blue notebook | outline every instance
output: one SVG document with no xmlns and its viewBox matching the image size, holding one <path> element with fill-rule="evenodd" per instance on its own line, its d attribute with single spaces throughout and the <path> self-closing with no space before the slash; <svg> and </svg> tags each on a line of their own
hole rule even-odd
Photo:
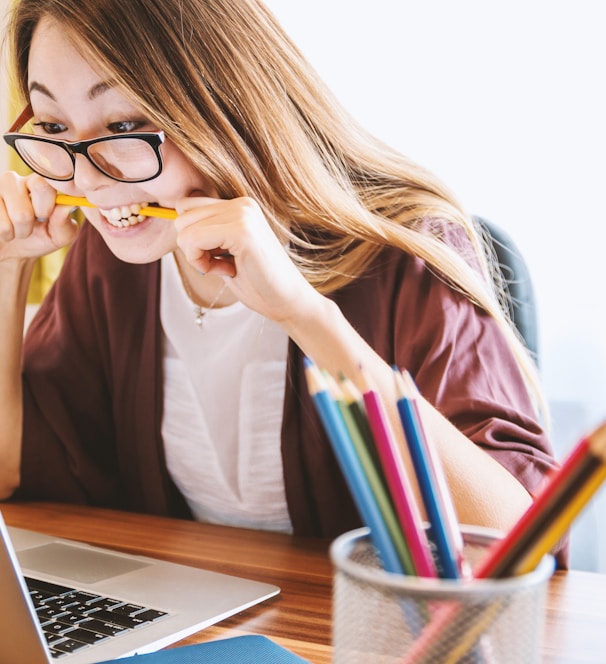
<svg viewBox="0 0 606 664">
<path fill-rule="evenodd" d="M 243 636 L 221 639 L 194 645 L 178 647 L 143 655 L 137 655 L 112 661 L 122 664 L 309 664 L 311 663 L 277 644 L 266 637 L 258 635 L 247 635 Z"/>
</svg>

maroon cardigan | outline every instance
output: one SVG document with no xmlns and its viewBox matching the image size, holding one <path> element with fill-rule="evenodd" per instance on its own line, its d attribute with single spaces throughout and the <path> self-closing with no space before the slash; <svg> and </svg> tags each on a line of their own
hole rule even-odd
<svg viewBox="0 0 606 664">
<path fill-rule="evenodd" d="M 86 223 L 66 257 L 64 268 L 31 325 L 25 341 L 23 379 L 24 401 L 24 429 L 21 485 L 16 497 L 84 503 L 149 513 L 192 518 L 189 509 L 167 472 L 161 435 L 163 406 L 162 335 L 159 316 L 160 262 L 144 265 L 126 264 L 113 256 L 95 229 Z M 422 262 L 394 249 L 386 250 L 367 274 L 332 296 L 356 329 L 388 363 L 409 369 L 423 394 L 464 433 L 510 470 L 532 494 L 555 463 L 551 448 L 534 415 L 518 369 L 505 340 L 492 319 L 433 275 Z M 300 350 L 290 342 L 282 430 L 282 454 L 287 503 L 295 534 L 333 537 L 361 523 L 307 391 Z"/>
</svg>

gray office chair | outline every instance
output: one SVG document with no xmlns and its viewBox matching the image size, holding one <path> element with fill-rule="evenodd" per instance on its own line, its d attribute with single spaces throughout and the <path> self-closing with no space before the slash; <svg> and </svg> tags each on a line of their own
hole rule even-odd
<svg viewBox="0 0 606 664">
<path fill-rule="evenodd" d="M 488 220 L 475 216 L 475 221 L 483 232 L 485 239 L 491 243 L 499 265 L 505 288 L 509 296 L 508 304 L 510 317 L 520 334 L 528 349 L 538 365 L 539 358 L 537 312 L 534 292 L 530 274 L 527 265 L 518 248 L 512 239 L 504 230 Z"/>
</svg>

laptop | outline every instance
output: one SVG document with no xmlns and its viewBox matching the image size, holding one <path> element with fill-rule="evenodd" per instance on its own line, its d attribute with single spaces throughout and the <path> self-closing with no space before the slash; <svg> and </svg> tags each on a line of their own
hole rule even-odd
<svg viewBox="0 0 606 664">
<path fill-rule="evenodd" d="M 55 662 L 70 664 L 92 664 L 130 655 L 150 652 L 166 646 L 279 593 L 280 589 L 274 585 L 140 556 L 136 556 L 22 529 L 7 527 L 0 512 L 0 664 L 49 664 Z"/>
</svg>

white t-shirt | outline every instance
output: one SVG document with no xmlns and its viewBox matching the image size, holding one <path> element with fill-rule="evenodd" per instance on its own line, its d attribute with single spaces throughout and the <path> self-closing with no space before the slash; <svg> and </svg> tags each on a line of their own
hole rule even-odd
<svg viewBox="0 0 606 664">
<path fill-rule="evenodd" d="M 280 327 L 239 303 L 206 312 L 200 329 L 195 323 L 194 306 L 184 290 L 174 257 L 172 253 L 162 258 L 160 315 L 164 336 L 164 410 L 162 434 L 169 473 L 189 504 L 195 518 L 201 521 L 285 532 L 292 531 L 286 503 L 280 445 L 288 337 Z"/>
</svg>

